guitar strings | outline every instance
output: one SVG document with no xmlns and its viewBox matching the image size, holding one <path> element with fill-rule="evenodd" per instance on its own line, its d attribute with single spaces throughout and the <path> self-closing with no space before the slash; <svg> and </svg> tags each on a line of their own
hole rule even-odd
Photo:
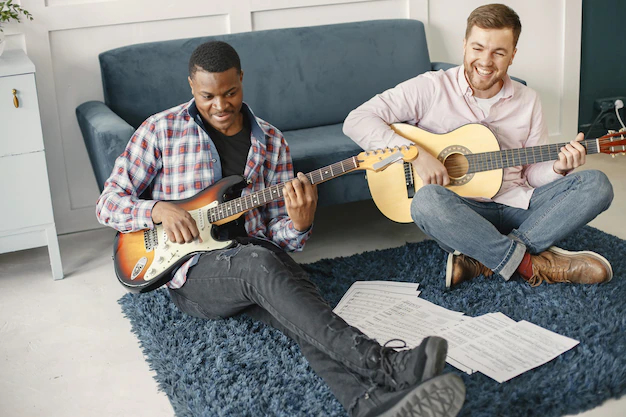
<svg viewBox="0 0 626 417">
<path fill-rule="evenodd" d="M 566 143 L 559 143 L 527 148 L 508 149 L 497 151 L 474 154 L 462 155 L 466 158 L 460 163 L 456 163 L 448 160 L 445 164 L 448 173 L 451 177 L 458 178 L 471 173 L 505 168 L 515 166 L 525 165 L 553 160 L 557 160 L 560 148 L 566 145 Z M 590 153 L 597 153 L 600 151 L 595 147 L 596 139 L 582 141 Z M 611 141 L 601 139 L 600 142 Z"/>
<path fill-rule="evenodd" d="M 240 197 L 224 202 L 217 206 L 209 209 L 209 218 L 212 223 L 260 206 L 283 197 L 283 190 L 285 183 L 274 185 L 245 196 Z M 346 173 L 358 167 L 355 157 L 351 157 L 342 161 L 337 162 L 330 165 L 305 174 L 311 183 L 315 185 L 327 180 Z"/>
<path fill-rule="evenodd" d="M 512 149 L 474 154 L 464 155 L 467 162 L 457 164 L 451 161 L 447 161 L 446 168 L 451 177 L 458 178 L 471 173 L 504 168 L 514 166 L 527 165 L 533 163 L 557 160 L 560 149 L 568 143 L 558 143 L 534 147 L 526 148 Z M 606 145 L 621 146 L 626 153 L 626 148 L 624 144 L 620 145 L 621 141 L 615 142 L 613 138 L 618 138 L 623 140 L 625 137 L 625 132 L 617 132 L 601 138 L 584 140 L 582 143 L 587 149 L 587 154 L 593 154 L 600 153 Z M 612 150 L 607 153 L 618 153 L 620 150 Z M 536 151 L 539 153 L 539 161 L 537 161 Z M 510 157 L 513 162 L 509 162 L 509 155 Z M 504 156 L 507 160 L 505 164 Z"/>
</svg>

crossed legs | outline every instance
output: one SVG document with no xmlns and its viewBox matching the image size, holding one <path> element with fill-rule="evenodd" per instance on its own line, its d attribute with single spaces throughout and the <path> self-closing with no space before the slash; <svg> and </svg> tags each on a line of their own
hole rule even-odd
<svg viewBox="0 0 626 417">
<path fill-rule="evenodd" d="M 585 225 L 610 206 L 613 196 L 612 187 L 606 175 L 599 171 L 591 170 L 577 172 L 534 190 L 528 210 L 516 208 L 493 202 L 483 202 L 461 197 L 446 188 L 435 185 L 424 186 L 416 194 L 411 205 L 411 213 L 414 221 L 422 230 L 438 242 L 443 249 L 451 253 L 458 252 L 477 261 L 507 281 L 519 267 L 527 252 L 534 255 L 546 252 L 556 242 Z"/>
</svg>

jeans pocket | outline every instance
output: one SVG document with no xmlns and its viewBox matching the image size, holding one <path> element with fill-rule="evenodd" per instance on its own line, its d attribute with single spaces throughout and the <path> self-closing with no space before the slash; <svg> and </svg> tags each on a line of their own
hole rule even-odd
<svg viewBox="0 0 626 417">
<path fill-rule="evenodd" d="M 191 300 L 176 292 L 176 290 L 170 290 L 172 300 L 177 307 L 184 313 L 194 317 L 205 319 L 218 319 L 221 317 L 212 317 L 204 311 L 204 309 L 197 303 Z"/>
</svg>

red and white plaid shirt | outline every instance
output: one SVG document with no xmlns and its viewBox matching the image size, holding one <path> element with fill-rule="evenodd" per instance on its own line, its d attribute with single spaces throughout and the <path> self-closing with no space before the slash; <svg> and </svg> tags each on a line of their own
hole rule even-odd
<svg viewBox="0 0 626 417">
<path fill-rule="evenodd" d="M 195 101 L 194 100 L 149 117 L 134 133 L 123 153 L 117 158 L 111 175 L 105 183 L 103 191 L 97 202 L 96 213 L 99 222 L 123 233 L 153 228 L 152 210 L 156 202 L 163 200 L 179 200 L 191 197 L 222 178 L 220 159 L 214 144 L 204 129 L 195 122 L 188 109 Z M 242 196 L 291 180 L 293 176 L 292 162 L 288 145 L 280 131 L 261 119 L 256 117 L 245 103 L 241 110 L 247 112 L 251 125 L 251 146 L 243 175 L 248 181 L 247 187 L 242 190 Z M 267 239 L 274 242 L 287 251 L 301 251 L 310 234 L 310 229 L 303 233 L 296 230 L 286 211 L 284 200 L 280 199 L 245 213 L 245 228 L 249 236 Z M 198 254 L 180 267 L 167 285 L 171 288 L 179 288 L 185 283 L 188 269 L 197 263 Z M 138 199 L 144 190 L 152 185 L 152 200 Z"/>
</svg>

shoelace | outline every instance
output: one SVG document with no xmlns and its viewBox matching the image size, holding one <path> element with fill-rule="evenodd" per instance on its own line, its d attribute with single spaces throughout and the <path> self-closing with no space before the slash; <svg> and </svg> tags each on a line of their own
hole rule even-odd
<svg viewBox="0 0 626 417">
<path fill-rule="evenodd" d="M 393 378 L 392 374 L 394 370 L 398 370 L 403 371 L 406 367 L 406 362 L 409 355 L 405 354 L 403 355 L 399 355 L 399 359 L 392 364 L 392 360 L 388 353 L 396 353 L 394 349 L 396 348 L 400 349 L 408 346 L 405 340 L 399 339 L 389 339 L 383 346 L 380 351 L 380 364 L 383 374 L 387 380 L 387 383 L 392 386 L 398 388 L 402 388 L 398 382 Z M 396 341 L 401 342 L 404 346 L 392 347 L 387 346 L 391 343 Z"/>
<path fill-rule="evenodd" d="M 533 274 L 528 281 L 532 288 L 541 285 L 544 281 L 549 284 L 566 282 L 570 282 L 566 277 L 566 270 L 559 268 L 547 268 L 553 276 L 549 276 L 545 270 L 540 270 L 534 265 L 532 266 Z"/>
</svg>

